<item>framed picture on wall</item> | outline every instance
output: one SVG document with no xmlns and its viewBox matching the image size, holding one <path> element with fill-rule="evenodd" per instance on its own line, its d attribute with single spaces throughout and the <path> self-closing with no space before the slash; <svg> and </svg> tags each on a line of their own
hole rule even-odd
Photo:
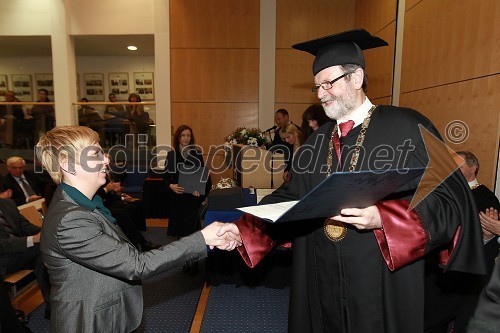
<svg viewBox="0 0 500 333">
<path fill-rule="evenodd" d="M 154 100 L 154 81 L 153 72 L 135 72 L 134 75 L 135 93 L 139 94 L 142 100 Z"/>
<path fill-rule="evenodd" d="M 129 86 L 128 73 L 109 73 L 108 77 L 109 79 L 109 92 L 114 94 L 117 100 L 121 100 L 125 101 L 128 100 L 129 92 Z"/>
<path fill-rule="evenodd" d="M 11 74 L 12 84 L 12 89 L 15 93 L 16 97 L 21 101 L 33 101 L 32 88 L 32 78 L 30 74 Z"/>
<path fill-rule="evenodd" d="M 100 73 L 83 73 L 83 79 L 84 89 L 82 97 L 86 97 L 90 101 L 104 101 L 104 74 Z"/>
<path fill-rule="evenodd" d="M 9 89 L 8 84 L 8 75 L 4 74 L 0 74 L 0 101 L 5 101 L 5 94 L 8 89 Z"/>
<path fill-rule="evenodd" d="M 54 95 L 53 78 L 53 74 L 49 73 L 45 74 L 35 74 L 35 90 L 37 91 L 40 89 L 46 89 L 48 92 L 48 98 L 52 101 L 54 101 Z"/>
</svg>

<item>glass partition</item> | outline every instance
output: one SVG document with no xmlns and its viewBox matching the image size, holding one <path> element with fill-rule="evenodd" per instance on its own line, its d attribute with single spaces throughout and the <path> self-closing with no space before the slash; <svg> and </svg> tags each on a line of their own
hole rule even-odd
<svg viewBox="0 0 500 333">
<path fill-rule="evenodd" d="M 79 102 L 74 104 L 74 111 L 79 125 L 90 127 L 99 134 L 101 147 L 109 149 L 116 146 L 123 147 L 127 149 L 133 149 L 139 146 L 155 147 L 156 143 L 156 102 L 142 102 L 138 103 L 126 102 Z"/>
<path fill-rule="evenodd" d="M 2 148 L 23 149 L 32 149 L 42 135 L 55 126 L 55 108 L 53 102 L 19 102 L 0 102 L 0 113 L 1 117 L 0 124 L 0 144 Z"/>
</svg>

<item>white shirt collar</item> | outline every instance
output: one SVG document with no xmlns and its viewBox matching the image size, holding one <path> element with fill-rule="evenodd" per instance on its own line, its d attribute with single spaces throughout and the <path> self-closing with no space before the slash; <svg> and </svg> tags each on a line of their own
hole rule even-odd
<svg viewBox="0 0 500 333">
<path fill-rule="evenodd" d="M 339 118 L 338 123 L 343 123 L 349 120 L 353 120 L 354 122 L 354 127 L 355 127 L 363 123 L 364 120 L 368 114 L 369 111 L 373 105 L 370 100 L 366 96 L 365 100 L 362 105 L 361 105 L 356 109 L 348 115 L 347 119 L 340 119 Z M 339 134 L 340 136 L 340 128 L 338 128 Z"/>
<path fill-rule="evenodd" d="M 12 176 L 18 181 L 18 182 L 23 180 L 27 180 L 26 179 L 24 175 L 23 173 L 21 176 L 21 177 Z"/>
<path fill-rule="evenodd" d="M 477 179 L 473 179 L 475 180 L 468 182 L 469 187 L 472 188 L 475 186 L 479 185 L 479 181 L 478 183 Z"/>
</svg>

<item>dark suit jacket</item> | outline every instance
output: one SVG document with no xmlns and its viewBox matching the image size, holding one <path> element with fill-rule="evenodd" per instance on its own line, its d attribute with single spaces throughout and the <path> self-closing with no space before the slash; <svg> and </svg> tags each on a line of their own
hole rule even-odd
<svg viewBox="0 0 500 333">
<path fill-rule="evenodd" d="M 13 194 L 11 199 L 15 201 L 16 205 L 18 206 L 22 205 L 26 203 L 26 198 L 22 189 L 17 180 L 9 173 L 5 178 L 3 182 L 3 191 L 8 189 L 12 189 Z M 43 196 L 43 186 L 38 180 L 35 174 L 29 171 L 25 171 L 24 174 L 26 180 L 37 195 Z"/>
<path fill-rule="evenodd" d="M 4 215 L 6 221 L 17 235 L 14 238 L 4 227 L 0 225 L 0 264 L 1 262 L 2 254 L 8 253 L 23 252 L 27 250 L 27 242 L 26 240 L 27 236 L 34 235 L 41 231 L 39 227 L 30 223 L 19 211 L 12 200 L 8 199 L 0 199 L 0 209 Z"/>
</svg>

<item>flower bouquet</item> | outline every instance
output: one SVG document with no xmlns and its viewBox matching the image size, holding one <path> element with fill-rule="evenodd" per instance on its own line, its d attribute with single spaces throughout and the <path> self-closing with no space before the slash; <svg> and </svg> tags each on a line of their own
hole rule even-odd
<svg viewBox="0 0 500 333">
<path fill-rule="evenodd" d="M 251 128 L 239 127 L 225 138 L 224 151 L 225 149 L 225 160 L 227 165 L 231 165 L 232 151 L 232 144 L 241 144 L 248 145 L 265 149 L 266 145 L 270 143 L 267 137 L 257 128 Z"/>
<path fill-rule="evenodd" d="M 248 129 L 244 127 L 238 127 L 235 131 L 225 138 L 226 144 L 229 145 L 236 144 L 240 144 L 249 145 L 257 147 L 262 147 L 269 143 L 267 137 L 263 135 L 259 128 L 250 128 Z"/>
<path fill-rule="evenodd" d="M 237 187 L 236 183 L 233 179 L 229 178 L 221 178 L 218 183 L 212 186 L 212 189 L 221 189 L 232 188 Z"/>
</svg>

